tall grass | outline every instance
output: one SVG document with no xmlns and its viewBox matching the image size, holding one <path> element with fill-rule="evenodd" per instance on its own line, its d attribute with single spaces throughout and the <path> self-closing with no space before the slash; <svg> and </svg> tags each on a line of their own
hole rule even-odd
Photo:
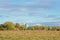
<svg viewBox="0 0 60 40">
<path fill-rule="evenodd" d="M 42 31 L 38 30 L 32 30 L 34 31 L 30 30 L 27 30 L 23 31 L 25 30 L 17 31 L 12 31 L 6 30 L 8 31 L 0 31 L 0 40 L 60 40 L 60 31 L 44 31 L 40 30 Z"/>
</svg>

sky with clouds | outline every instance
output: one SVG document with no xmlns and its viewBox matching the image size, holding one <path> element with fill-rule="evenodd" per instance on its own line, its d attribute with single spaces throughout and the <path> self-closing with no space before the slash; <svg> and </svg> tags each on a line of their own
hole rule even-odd
<svg viewBox="0 0 60 40">
<path fill-rule="evenodd" d="M 41 23 L 50 25 L 51 23 L 51 25 L 54 24 L 58 24 L 59 26 L 60 22 L 60 0 L 0 0 L 0 23 L 3 23 L 7 21 L 13 21 L 15 24 L 17 22 L 22 23 L 26 23 L 24 22 L 29 23 Z"/>
</svg>

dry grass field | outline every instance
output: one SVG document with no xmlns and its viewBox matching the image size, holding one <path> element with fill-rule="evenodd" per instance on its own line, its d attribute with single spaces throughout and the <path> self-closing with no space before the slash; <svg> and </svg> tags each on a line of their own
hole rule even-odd
<svg viewBox="0 0 60 40">
<path fill-rule="evenodd" d="M 60 40 L 60 31 L 46 31 L 34 30 L 24 30 L 26 31 L 20 30 L 22 31 L 0 31 L 0 40 Z"/>
</svg>

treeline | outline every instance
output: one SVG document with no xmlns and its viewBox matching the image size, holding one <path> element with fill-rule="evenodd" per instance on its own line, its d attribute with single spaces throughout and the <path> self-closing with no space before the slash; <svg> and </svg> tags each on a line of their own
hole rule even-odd
<svg viewBox="0 0 60 40">
<path fill-rule="evenodd" d="M 6 22 L 2 24 L 0 24 L 0 30 L 50 30 L 55 31 L 55 30 L 59 31 L 60 30 L 60 26 L 38 26 L 40 25 L 28 26 L 27 28 L 27 24 L 20 25 L 19 23 L 14 24 L 13 22 Z"/>
<path fill-rule="evenodd" d="M 54 30 L 59 31 L 60 30 L 60 26 L 38 26 L 34 25 L 36 26 L 31 26 L 26 29 L 31 30 L 46 30 L 49 31 L 47 30 L 56 31 Z"/>
</svg>

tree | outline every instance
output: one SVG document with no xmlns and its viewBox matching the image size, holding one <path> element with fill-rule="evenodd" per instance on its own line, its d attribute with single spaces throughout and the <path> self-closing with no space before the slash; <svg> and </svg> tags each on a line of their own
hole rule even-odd
<svg viewBox="0 0 60 40">
<path fill-rule="evenodd" d="M 20 29 L 20 24 L 18 23 L 16 23 L 15 27 L 18 29 Z"/>
<path fill-rule="evenodd" d="M 10 22 L 6 22 L 3 24 L 6 29 L 7 27 L 7 30 L 11 30 L 15 29 L 15 27 L 14 23 Z"/>
<path fill-rule="evenodd" d="M 26 30 L 27 24 L 25 23 L 26 24 L 22 25 L 22 29 L 25 30 Z"/>
<path fill-rule="evenodd" d="M 7 30 L 7 28 L 2 24 L 0 24 L 0 30 Z"/>
</svg>

